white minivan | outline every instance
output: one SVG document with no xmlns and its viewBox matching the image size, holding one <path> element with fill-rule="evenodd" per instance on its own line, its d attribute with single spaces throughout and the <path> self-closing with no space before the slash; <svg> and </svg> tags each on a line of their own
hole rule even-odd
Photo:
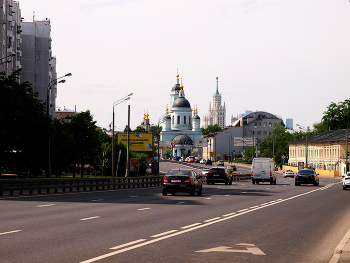
<svg viewBox="0 0 350 263">
<path fill-rule="evenodd" d="M 252 164 L 251 172 L 252 182 L 254 185 L 255 183 L 259 184 L 259 182 L 270 182 L 270 184 L 276 184 L 276 175 L 275 166 L 273 160 L 270 158 L 254 158 Z"/>
</svg>

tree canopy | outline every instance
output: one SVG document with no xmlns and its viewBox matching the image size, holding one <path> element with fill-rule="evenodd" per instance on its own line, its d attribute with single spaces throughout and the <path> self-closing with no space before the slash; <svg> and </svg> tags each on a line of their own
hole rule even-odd
<svg viewBox="0 0 350 263">
<path fill-rule="evenodd" d="M 212 125 L 208 125 L 208 127 L 206 128 L 201 128 L 202 134 L 205 135 L 209 135 L 210 133 L 214 133 L 220 131 L 221 129 L 221 127 L 220 127 L 216 124 Z"/>
</svg>

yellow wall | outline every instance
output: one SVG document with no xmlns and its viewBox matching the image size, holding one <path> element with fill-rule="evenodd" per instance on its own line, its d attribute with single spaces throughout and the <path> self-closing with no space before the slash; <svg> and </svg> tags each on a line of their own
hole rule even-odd
<svg viewBox="0 0 350 263">
<path fill-rule="evenodd" d="M 324 176 L 337 177 L 341 176 L 339 174 L 339 171 L 322 170 L 315 170 L 316 172 L 316 174 L 322 175 Z M 291 170 L 296 173 L 298 172 L 298 168 L 296 167 L 289 166 L 287 165 L 283 165 L 282 168 L 284 170 Z"/>
</svg>

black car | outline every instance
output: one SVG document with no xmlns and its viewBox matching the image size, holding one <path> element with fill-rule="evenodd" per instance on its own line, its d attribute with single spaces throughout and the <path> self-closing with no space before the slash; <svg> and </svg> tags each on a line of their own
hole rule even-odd
<svg viewBox="0 0 350 263">
<path fill-rule="evenodd" d="M 232 183 L 233 179 L 231 174 L 228 170 L 227 167 L 212 167 L 207 174 L 207 182 L 208 186 L 211 182 L 211 184 L 218 183 L 223 183 L 232 185 Z"/>
<path fill-rule="evenodd" d="M 162 194 L 166 196 L 169 192 L 174 196 L 176 192 L 181 192 L 190 193 L 190 195 L 194 195 L 197 191 L 197 195 L 202 195 L 202 183 L 200 177 L 194 170 L 186 169 L 172 169 L 164 176 L 163 181 L 163 187 Z"/>
<path fill-rule="evenodd" d="M 299 186 L 302 184 L 312 184 L 315 186 L 319 186 L 319 179 L 318 174 L 316 174 L 314 170 L 310 169 L 301 169 L 303 170 L 299 170 L 297 174 L 295 176 L 295 186 Z"/>
<path fill-rule="evenodd" d="M 212 165 L 212 162 L 209 158 L 207 161 L 206 159 L 205 165 Z"/>
</svg>

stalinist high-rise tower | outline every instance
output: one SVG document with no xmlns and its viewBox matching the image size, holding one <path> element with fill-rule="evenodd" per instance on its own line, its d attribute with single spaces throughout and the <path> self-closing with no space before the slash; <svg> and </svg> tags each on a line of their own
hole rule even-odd
<svg viewBox="0 0 350 263">
<path fill-rule="evenodd" d="M 226 110 L 225 101 L 223 107 L 221 104 L 221 94 L 219 94 L 218 89 L 218 80 L 219 78 L 217 76 L 216 81 L 217 81 L 216 90 L 215 94 L 213 94 L 213 107 L 211 107 L 211 103 L 209 103 L 209 110 L 208 115 L 204 116 L 203 119 L 203 127 L 206 128 L 210 125 L 214 125 L 216 124 L 223 129 L 226 125 Z"/>
</svg>

